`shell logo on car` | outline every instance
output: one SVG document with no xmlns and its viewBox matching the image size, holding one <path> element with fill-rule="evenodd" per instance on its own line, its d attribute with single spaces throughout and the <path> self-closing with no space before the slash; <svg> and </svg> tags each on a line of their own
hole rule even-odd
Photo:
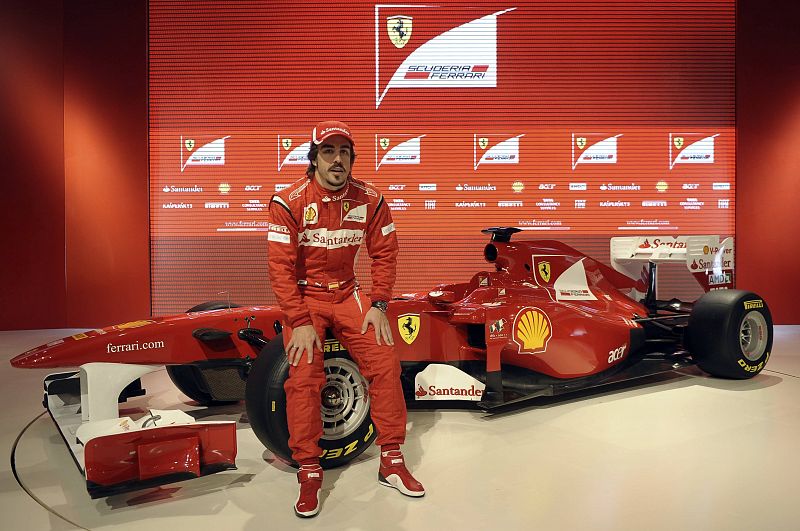
<svg viewBox="0 0 800 531">
<path fill-rule="evenodd" d="M 529 354 L 541 353 L 546 351 L 548 342 L 552 336 L 552 325 L 550 319 L 544 311 L 536 307 L 527 307 L 520 310 L 515 319 L 512 338 L 519 347 L 519 352 Z"/>
</svg>

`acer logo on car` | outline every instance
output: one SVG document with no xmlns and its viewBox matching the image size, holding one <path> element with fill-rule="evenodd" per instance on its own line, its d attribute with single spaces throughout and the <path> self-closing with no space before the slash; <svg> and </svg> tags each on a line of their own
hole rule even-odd
<svg viewBox="0 0 800 531">
<path fill-rule="evenodd" d="M 609 353 L 608 362 L 609 364 L 619 360 L 624 356 L 625 348 L 626 350 L 627 345 L 623 345 L 619 347 L 610 351 Z"/>
</svg>

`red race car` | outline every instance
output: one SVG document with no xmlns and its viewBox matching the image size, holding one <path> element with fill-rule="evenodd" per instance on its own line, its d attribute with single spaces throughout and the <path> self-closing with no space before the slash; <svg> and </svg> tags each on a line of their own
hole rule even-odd
<svg viewBox="0 0 800 531">
<path fill-rule="evenodd" d="M 733 290 L 733 240 L 708 236 L 611 238 L 611 268 L 558 241 L 510 241 L 519 228 L 484 229 L 491 239 L 483 251 L 491 270 L 478 272 L 467 282 L 435 286 L 434 290 L 405 295 L 390 302 L 387 315 L 395 327 L 395 347 L 403 365 L 402 384 L 408 402 L 465 401 L 489 411 L 530 397 L 563 394 L 695 365 L 712 375 L 725 378 L 750 378 L 762 371 L 769 358 L 773 339 L 771 316 L 765 301 L 752 292 Z M 240 307 L 221 301 L 198 305 L 184 314 L 127 323 L 72 336 L 35 348 L 10 361 L 18 368 L 79 367 L 79 371 L 50 375 L 45 382 L 45 403 L 85 475 L 90 493 L 96 497 L 235 467 L 235 426 L 231 423 L 199 423 L 180 411 L 152 411 L 142 419 L 120 418 L 117 403 L 142 393 L 139 377 L 164 365 L 177 388 L 200 404 L 209 405 L 245 400 L 250 424 L 258 437 L 274 454 L 290 463 L 283 384 L 289 372 L 281 335 L 283 314 L 274 307 Z M 343 465 L 364 451 L 377 436 L 369 414 L 368 385 L 342 345 L 332 336 L 324 341 L 327 384 L 322 391 L 323 467 Z M 707 292 L 696 301 L 659 300 L 656 295 L 657 266 L 669 262 L 683 263 Z"/>
</svg>

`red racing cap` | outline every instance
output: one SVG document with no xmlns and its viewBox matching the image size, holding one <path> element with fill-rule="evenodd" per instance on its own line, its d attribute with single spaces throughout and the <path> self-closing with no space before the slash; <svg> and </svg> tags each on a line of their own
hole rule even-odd
<svg viewBox="0 0 800 531">
<path fill-rule="evenodd" d="M 312 140 L 314 144 L 318 145 L 328 138 L 337 135 L 343 136 L 349 140 L 352 146 L 354 142 L 351 132 L 350 127 L 346 124 L 340 121 L 324 121 L 317 124 L 312 131 Z"/>
</svg>

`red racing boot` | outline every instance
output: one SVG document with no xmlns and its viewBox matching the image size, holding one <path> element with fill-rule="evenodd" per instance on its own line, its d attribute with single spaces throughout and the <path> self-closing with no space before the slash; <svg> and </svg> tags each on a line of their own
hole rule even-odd
<svg viewBox="0 0 800 531">
<path fill-rule="evenodd" d="M 382 485 L 395 488 L 405 495 L 413 497 L 422 497 L 425 493 L 424 487 L 411 474 L 405 466 L 402 452 L 398 448 L 393 450 L 381 451 L 378 481 Z"/>
<path fill-rule="evenodd" d="M 309 518 L 317 515 L 320 509 L 319 500 L 323 477 L 323 470 L 319 464 L 307 464 L 301 466 L 297 473 L 298 482 L 300 485 L 299 495 L 294 505 L 294 510 L 297 516 L 304 518 Z"/>
</svg>

